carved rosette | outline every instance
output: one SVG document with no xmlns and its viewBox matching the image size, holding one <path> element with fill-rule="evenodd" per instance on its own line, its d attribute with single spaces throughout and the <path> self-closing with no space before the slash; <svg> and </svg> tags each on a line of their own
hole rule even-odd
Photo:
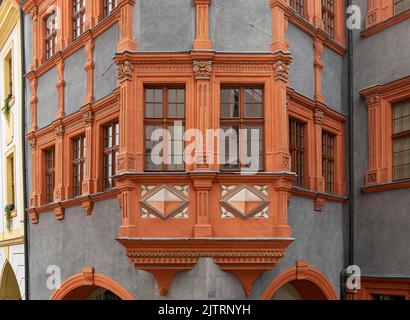
<svg viewBox="0 0 410 320">
<path fill-rule="evenodd" d="M 289 62 L 280 60 L 274 64 L 273 71 L 274 69 L 274 75 L 276 80 L 282 80 L 287 82 L 289 78 Z"/>
<path fill-rule="evenodd" d="M 193 64 L 193 69 L 194 75 L 196 80 L 208 80 L 211 78 L 213 70 L 213 65 L 212 61 L 194 61 Z"/>
<path fill-rule="evenodd" d="M 119 81 L 130 80 L 132 80 L 134 69 L 133 65 L 127 60 L 118 65 L 118 77 Z"/>
</svg>

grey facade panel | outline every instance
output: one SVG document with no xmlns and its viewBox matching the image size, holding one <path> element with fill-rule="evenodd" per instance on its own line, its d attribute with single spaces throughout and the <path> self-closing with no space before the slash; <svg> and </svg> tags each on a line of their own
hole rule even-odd
<svg viewBox="0 0 410 320">
<path fill-rule="evenodd" d="M 238 52 L 269 52 L 272 41 L 272 11 L 269 4 L 269 0 L 261 0 L 257 1 L 251 0 L 215 0 L 211 2 L 210 13 L 210 26 L 211 38 L 214 42 L 214 47 L 216 51 Z"/>
<path fill-rule="evenodd" d="M 326 47 L 324 47 L 323 53 L 321 59 L 324 63 L 325 67 L 322 71 L 322 93 L 325 98 L 326 104 L 331 108 L 343 114 L 343 93 L 343 84 L 344 80 L 347 80 L 347 74 L 344 73 L 344 58 L 337 53 Z"/>
<path fill-rule="evenodd" d="M 86 61 L 86 54 L 84 49 L 80 49 L 65 60 L 64 81 L 65 79 L 65 114 L 69 115 L 78 111 L 83 106 L 86 97 L 87 85 L 87 77 L 84 68 Z"/>
<path fill-rule="evenodd" d="M 353 68 L 354 102 L 354 151 L 352 155 L 354 159 L 355 211 L 355 263 L 360 266 L 363 274 L 396 275 L 410 275 L 410 219 L 409 215 L 410 199 L 408 189 L 370 194 L 364 194 L 361 189 L 365 182 L 364 178 L 368 167 L 368 111 L 363 99 L 359 96 L 359 91 L 375 85 L 389 83 L 410 75 L 410 20 L 408 19 L 365 38 L 361 36 L 360 31 L 354 31 L 353 36 L 354 64 Z M 361 0 L 354 3 L 361 6 L 364 15 L 367 1 Z"/>
<path fill-rule="evenodd" d="M 25 53 L 24 51 L 25 57 L 24 56 L 25 61 L 26 72 L 30 71 L 30 67 L 32 60 L 32 51 L 33 53 L 32 44 L 32 20 L 30 16 L 28 15 L 24 15 L 24 39 Z"/>
<path fill-rule="evenodd" d="M 30 227 L 30 247 L 32 254 L 30 260 L 30 285 L 33 299 L 47 299 L 54 293 L 47 288 L 47 267 L 52 266 L 60 266 L 63 281 L 74 274 L 80 273 L 85 266 L 93 266 L 97 272 L 113 279 L 123 286 L 137 299 L 160 299 L 157 286 L 151 274 L 141 271 L 136 271 L 125 255 L 123 247 L 115 239 L 121 220 L 121 214 L 115 200 L 107 200 L 95 204 L 94 213 L 87 218 L 81 208 L 66 209 L 66 219 L 58 223 L 52 213 L 42 214 L 38 225 Z M 328 203 L 323 214 L 318 214 L 303 208 L 313 208 L 312 200 L 293 198 L 289 216 L 296 240 L 290 247 L 285 258 L 274 270 L 263 275 L 255 284 L 253 298 L 258 298 L 275 277 L 288 268 L 292 268 L 297 260 L 306 259 L 328 277 L 337 291 L 339 284 L 339 272 L 344 268 L 343 205 Z M 198 265 L 190 271 L 178 273 L 173 282 L 168 299 L 246 299 L 242 286 L 237 278 L 231 274 L 222 271 L 209 259 L 202 259 Z"/>
<path fill-rule="evenodd" d="M 94 61 L 95 65 L 94 74 L 94 91 L 95 99 L 98 100 L 110 94 L 117 86 L 117 67 L 113 60 L 113 58 L 116 52 L 119 35 L 118 25 L 116 24 L 101 35 L 95 40 L 94 55 Z"/>
<path fill-rule="evenodd" d="M 311 36 L 307 34 L 297 27 L 289 23 L 287 35 L 289 45 L 293 60 L 290 67 L 290 86 L 299 93 L 313 100 L 314 94 L 314 55 L 313 42 Z"/>
<path fill-rule="evenodd" d="M 289 223 L 292 228 L 295 241 L 287 250 L 285 258 L 271 271 L 264 274 L 255 282 L 253 298 L 258 298 L 275 278 L 288 269 L 294 267 L 297 260 L 309 260 L 310 266 L 319 270 L 329 279 L 338 295 L 340 291 L 340 273 L 346 266 L 345 260 L 347 248 L 345 247 L 346 239 L 346 211 L 343 204 L 331 203 L 326 203 L 323 213 L 318 213 L 314 211 L 314 205 L 312 200 L 296 197 L 292 197 L 289 209 Z"/>
<path fill-rule="evenodd" d="M 51 124 L 55 119 L 57 111 L 58 105 L 58 98 L 56 85 L 57 79 L 57 71 L 55 67 L 43 75 L 38 79 L 38 110 L 37 114 L 38 118 L 38 128 L 40 129 L 45 127 Z"/>
<path fill-rule="evenodd" d="M 182 51 L 187 51 L 191 50 L 195 34 L 195 9 L 192 0 L 141 0 L 136 2 L 134 13 L 134 19 L 135 23 L 134 32 L 134 37 L 138 45 L 138 51 L 165 51 L 169 52 Z"/>
</svg>

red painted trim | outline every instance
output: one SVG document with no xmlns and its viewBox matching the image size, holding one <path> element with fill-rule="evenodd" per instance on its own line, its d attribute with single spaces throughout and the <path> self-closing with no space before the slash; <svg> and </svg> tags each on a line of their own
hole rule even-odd
<svg viewBox="0 0 410 320">
<path fill-rule="evenodd" d="M 278 276 L 274 280 L 267 288 L 260 297 L 261 300 L 271 300 L 278 290 L 286 284 L 288 283 L 292 283 L 298 291 L 301 296 L 307 300 L 338 300 L 336 291 L 330 282 L 324 274 L 318 270 L 310 267 L 308 261 L 296 261 L 296 267 L 289 269 Z M 312 287 L 316 287 L 316 290 L 312 290 Z"/>
<path fill-rule="evenodd" d="M 113 280 L 103 275 L 94 273 L 94 268 L 84 268 L 83 272 L 75 275 L 66 280 L 62 285 L 60 289 L 55 292 L 51 297 L 50 300 L 84 300 L 96 289 L 100 287 L 110 291 L 123 300 L 135 300 L 135 298 L 122 286 Z"/>
</svg>

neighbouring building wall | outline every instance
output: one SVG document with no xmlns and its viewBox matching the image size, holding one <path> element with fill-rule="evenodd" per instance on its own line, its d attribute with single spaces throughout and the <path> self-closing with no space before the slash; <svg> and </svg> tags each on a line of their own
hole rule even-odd
<svg viewBox="0 0 410 320">
<path fill-rule="evenodd" d="M 3 1 L 0 5 L 0 102 L 0 221 L 0 300 L 9 298 L 20 299 L 25 299 L 24 241 L 24 204 L 23 181 L 24 177 L 23 168 L 23 129 L 21 125 L 22 121 L 22 72 L 20 11 L 17 2 L 11 1 Z"/>
<path fill-rule="evenodd" d="M 353 154 L 354 160 L 355 226 L 355 263 L 360 266 L 364 274 L 372 274 L 384 276 L 395 275 L 410 275 L 410 218 L 409 214 L 410 200 L 408 189 L 365 194 L 361 191 L 365 184 L 365 177 L 368 166 L 368 111 L 363 98 L 359 96 L 359 91 L 375 85 L 383 85 L 400 79 L 410 75 L 410 20 L 408 19 L 366 38 L 361 36 L 360 31 L 353 31 L 353 48 L 354 58 L 353 62 L 354 96 L 354 147 Z M 366 13 L 366 0 L 353 2 L 361 6 L 363 15 Z"/>
</svg>

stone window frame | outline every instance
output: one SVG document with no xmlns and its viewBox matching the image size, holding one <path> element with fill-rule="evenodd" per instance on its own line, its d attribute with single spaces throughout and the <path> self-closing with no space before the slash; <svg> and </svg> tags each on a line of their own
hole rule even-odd
<svg viewBox="0 0 410 320">
<path fill-rule="evenodd" d="M 395 4 L 395 0 L 368 0 L 368 10 L 366 14 L 366 18 L 365 25 L 366 29 L 362 32 L 362 36 L 367 37 L 379 32 L 396 24 L 409 18 L 410 16 L 410 9 L 400 12 L 396 14 L 394 8 Z"/>
<path fill-rule="evenodd" d="M 410 76 L 405 78 L 382 85 L 376 85 L 359 92 L 364 99 L 368 112 L 368 137 L 369 141 L 368 150 L 368 168 L 365 177 L 365 185 L 363 189 L 364 192 L 376 192 L 410 187 L 410 179 L 398 181 L 393 180 L 393 130 L 392 125 L 393 113 L 393 104 L 410 99 Z"/>
</svg>

